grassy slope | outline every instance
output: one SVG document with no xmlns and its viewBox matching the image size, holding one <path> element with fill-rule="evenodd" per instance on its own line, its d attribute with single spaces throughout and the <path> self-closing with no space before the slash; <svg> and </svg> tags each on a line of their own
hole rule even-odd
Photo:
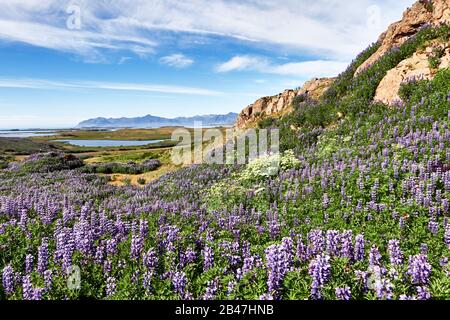
<svg viewBox="0 0 450 320">
<path fill-rule="evenodd" d="M 18 155 L 25 154 L 29 154 L 54 150 L 58 148 L 51 144 L 43 142 L 39 142 L 33 141 L 29 139 L 15 138 L 6 138 L 0 137 L 0 154 L 13 154 Z"/>
</svg>

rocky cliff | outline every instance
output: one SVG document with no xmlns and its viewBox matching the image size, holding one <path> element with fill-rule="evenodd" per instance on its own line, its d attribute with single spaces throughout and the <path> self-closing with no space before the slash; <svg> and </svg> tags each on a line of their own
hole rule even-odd
<svg viewBox="0 0 450 320">
<path fill-rule="evenodd" d="M 445 41 L 435 41 L 428 43 L 425 48 L 421 48 L 415 52 L 413 56 L 400 62 L 396 67 L 390 70 L 378 86 L 374 100 L 391 105 L 396 103 L 400 98 L 398 94 L 401 84 L 412 79 L 424 79 L 428 80 L 432 79 L 439 69 L 450 68 L 450 38 Z M 419 1 L 406 11 L 402 20 L 391 25 L 386 33 L 381 36 L 379 40 L 381 44 L 380 48 L 357 70 L 356 75 L 376 61 L 383 55 L 394 47 L 399 46 L 425 26 L 431 25 L 450 24 L 450 0 L 435 0 L 433 1 Z"/>
<path fill-rule="evenodd" d="M 419 49 L 410 57 L 402 61 L 394 68 L 388 72 L 377 88 L 374 101 L 379 101 L 391 105 L 396 103 L 400 98 L 398 94 L 401 84 L 412 79 L 432 79 L 439 69 L 450 68 L 450 39 L 446 40 L 437 40 L 427 43 L 425 47 Z M 410 8 L 406 10 L 401 21 L 394 23 L 388 27 L 387 31 L 380 36 L 378 41 L 380 45 L 377 51 L 358 67 L 355 73 L 356 77 L 392 49 L 400 46 L 424 27 L 441 25 L 450 23 L 450 0 L 419 0 Z M 325 78 L 308 81 L 300 90 L 288 90 L 276 96 L 262 98 L 246 108 L 239 114 L 235 127 L 239 129 L 253 127 L 266 116 L 279 117 L 291 111 L 291 104 L 296 96 L 306 93 L 312 98 L 318 99 L 334 80 Z"/>
<path fill-rule="evenodd" d="M 381 35 L 378 41 L 382 44 L 379 49 L 365 62 L 359 67 L 355 74 L 358 74 L 376 61 L 387 52 L 393 48 L 402 44 L 408 39 L 415 34 L 422 28 L 428 25 L 433 25 L 446 24 L 450 23 L 450 0 L 420 0 L 411 7 L 406 10 L 401 21 L 391 24 L 387 31 Z"/>
<path fill-rule="evenodd" d="M 291 89 L 285 91 L 275 96 L 267 97 L 263 97 L 247 107 L 239 114 L 235 127 L 238 129 L 249 128 L 257 125 L 257 122 L 265 117 L 278 117 L 283 115 L 292 111 L 291 105 L 296 96 L 307 94 L 310 98 L 315 99 L 319 98 L 323 93 L 331 84 L 335 78 L 317 78 L 306 82 L 302 88 L 293 90 Z"/>
<path fill-rule="evenodd" d="M 449 43 L 444 43 L 434 42 L 422 50 L 417 51 L 413 56 L 403 61 L 395 68 L 389 71 L 378 86 L 374 100 L 380 102 L 387 104 L 394 104 L 401 99 L 400 98 L 398 93 L 402 83 L 415 79 L 416 80 L 431 80 L 439 69 L 448 68 L 450 67 L 450 47 Z M 436 52 L 440 52 L 434 67 L 430 63 L 430 58 L 434 56 Z"/>
</svg>

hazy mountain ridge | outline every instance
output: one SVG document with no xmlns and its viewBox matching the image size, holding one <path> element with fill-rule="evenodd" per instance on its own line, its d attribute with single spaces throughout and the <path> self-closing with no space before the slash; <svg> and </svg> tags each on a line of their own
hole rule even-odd
<svg viewBox="0 0 450 320">
<path fill-rule="evenodd" d="M 101 117 L 90 119 L 80 122 L 77 126 L 77 128 L 118 128 L 124 127 L 139 128 L 149 128 L 165 126 L 194 126 L 195 122 L 201 122 L 203 126 L 222 126 L 233 125 L 239 114 L 230 112 L 230 113 L 222 115 L 201 115 L 190 117 L 185 117 L 167 118 L 148 115 L 141 117 L 134 117 L 128 118 L 124 117 L 120 118 L 107 118 Z"/>
</svg>

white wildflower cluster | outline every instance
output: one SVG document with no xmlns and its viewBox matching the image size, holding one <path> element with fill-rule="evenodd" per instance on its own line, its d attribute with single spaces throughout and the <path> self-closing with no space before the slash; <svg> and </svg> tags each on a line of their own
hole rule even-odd
<svg viewBox="0 0 450 320">
<path fill-rule="evenodd" d="M 281 171 L 285 171 L 296 168 L 300 165 L 300 161 L 296 158 L 292 150 L 288 150 L 281 155 L 279 154 L 268 155 L 257 158 L 251 161 L 242 172 L 239 176 L 239 181 L 257 181 L 264 180 L 272 176 L 277 175 Z"/>
</svg>

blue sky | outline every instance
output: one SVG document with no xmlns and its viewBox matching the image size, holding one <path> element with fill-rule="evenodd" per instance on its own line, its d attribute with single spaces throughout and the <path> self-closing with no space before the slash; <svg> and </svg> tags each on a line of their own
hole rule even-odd
<svg viewBox="0 0 450 320">
<path fill-rule="evenodd" d="M 313 2 L 301 0 L 245 0 L 152 0 L 126 1 L 2 0 L 0 4 L 0 128 L 45 128 L 70 127 L 85 119 L 100 116 L 111 117 L 152 115 L 170 117 L 217 113 L 238 112 L 259 97 L 276 94 L 288 88 L 295 88 L 312 77 L 335 76 L 362 50 L 378 38 L 390 23 L 400 19 L 403 12 L 414 0 L 317 0 Z"/>
</svg>

